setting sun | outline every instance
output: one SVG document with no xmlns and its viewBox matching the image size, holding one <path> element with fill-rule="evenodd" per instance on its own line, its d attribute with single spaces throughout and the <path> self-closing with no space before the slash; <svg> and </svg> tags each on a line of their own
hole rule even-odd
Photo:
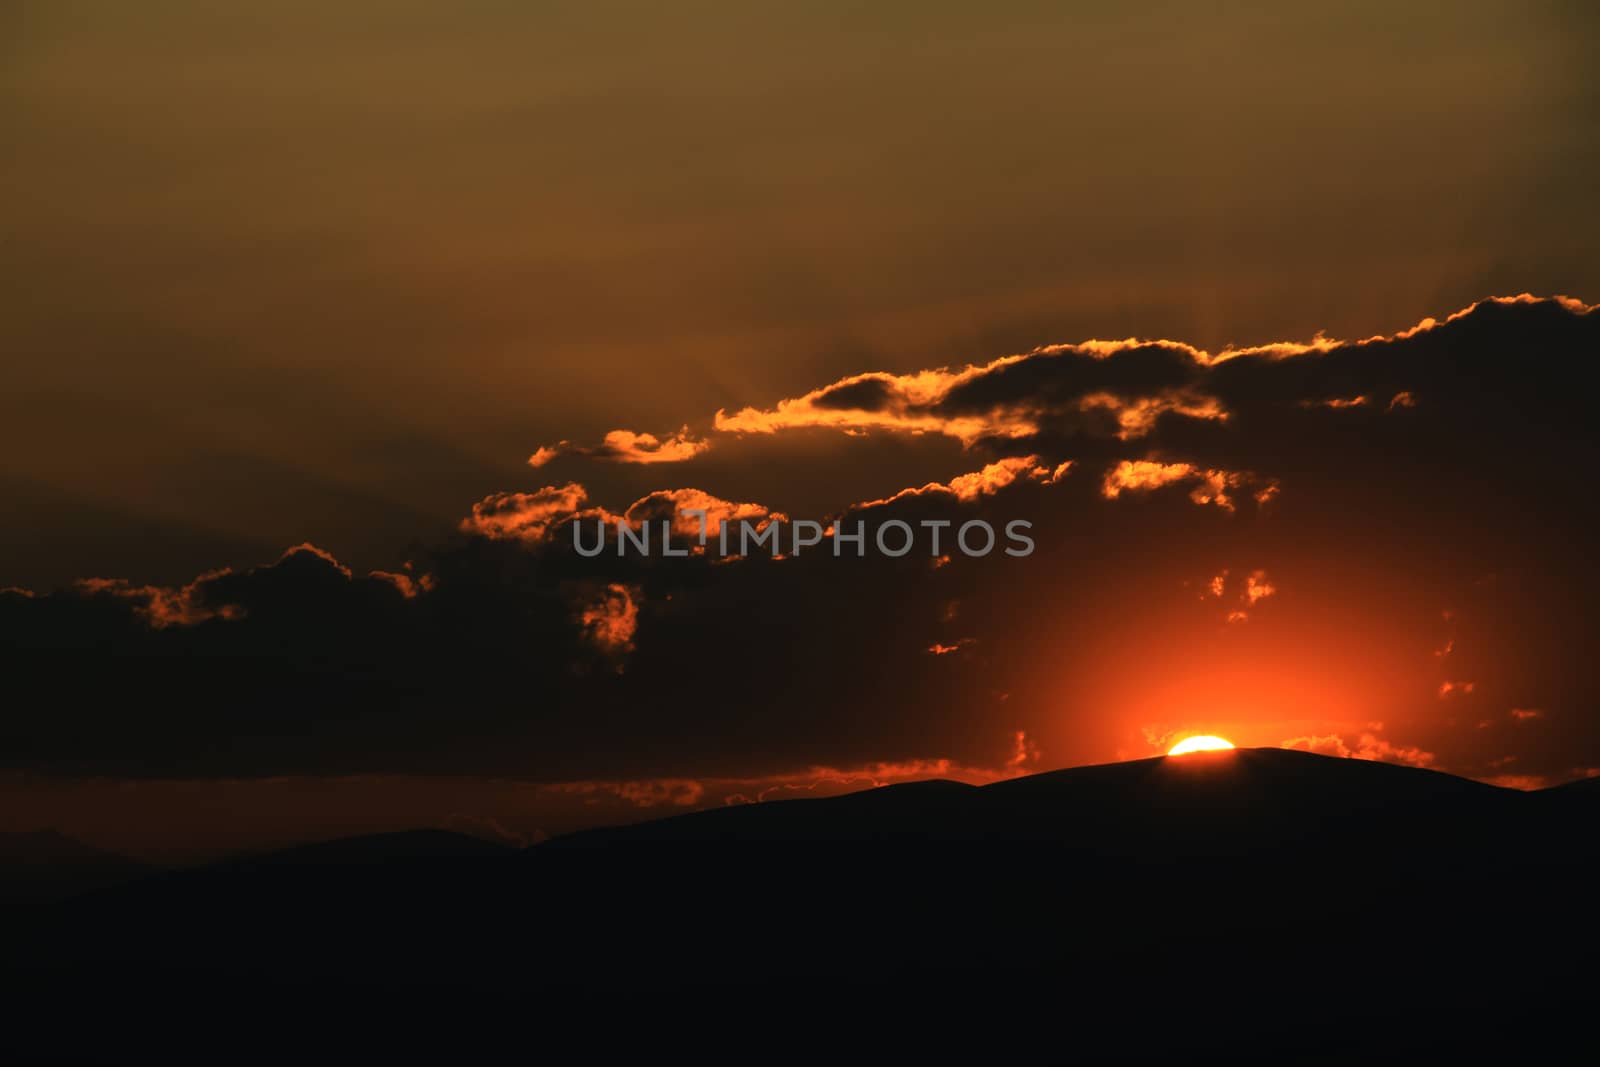
<svg viewBox="0 0 1600 1067">
<path fill-rule="evenodd" d="M 1230 741 L 1213 735 L 1196 735 L 1184 739 L 1175 744 L 1167 753 L 1170 756 L 1182 755 L 1195 752 L 1225 750 L 1231 749 L 1235 747 Z"/>
</svg>

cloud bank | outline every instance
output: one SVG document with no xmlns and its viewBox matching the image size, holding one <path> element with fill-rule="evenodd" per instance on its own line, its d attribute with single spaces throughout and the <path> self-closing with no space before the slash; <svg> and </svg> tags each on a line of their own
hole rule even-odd
<svg viewBox="0 0 1600 1067">
<path fill-rule="evenodd" d="M 1591 649 L 1600 584 L 1593 562 L 1597 314 L 1576 300 L 1493 299 L 1390 336 L 1207 352 L 1171 341 L 1088 342 L 911 375 L 858 374 L 660 436 L 616 431 L 600 447 L 542 447 L 532 466 L 569 475 L 489 495 L 465 509 L 455 538 L 417 551 L 407 567 L 361 574 L 308 544 L 252 570 L 208 573 L 175 588 L 96 578 L 54 591 L 0 591 L 1 656 L 13 692 L 0 746 L 6 768 L 57 775 L 493 774 L 539 782 L 782 781 L 816 767 L 1007 767 L 1018 735 L 1054 765 L 1150 755 L 1149 724 L 1489 776 L 1514 754 L 1519 776 L 1559 777 L 1600 761 Z M 1030 522 L 1039 550 L 1025 560 L 916 551 L 902 558 L 717 558 L 697 550 L 697 508 L 711 525 L 798 521 L 754 493 L 700 481 L 709 452 L 728 462 L 763 440 L 802 430 L 959 442 L 967 470 L 838 505 L 821 522 Z M 681 557 L 575 553 L 574 523 L 669 526 Z M 597 501 L 580 468 L 587 462 L 657 465 L 676 484 L 627 499 Z"/>
</svg>

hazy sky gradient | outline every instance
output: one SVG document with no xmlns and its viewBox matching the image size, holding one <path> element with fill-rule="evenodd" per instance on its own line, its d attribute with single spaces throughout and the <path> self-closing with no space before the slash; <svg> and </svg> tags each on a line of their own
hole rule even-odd
<svg viewBox="0 0 1600 1067">
<path fill-rule="evenodd" d="M 538 482 L 521 463 L 540 444 L 623 428 L 661 433 L 725 407 L 764 406 L 850 372 L 960 363 L 1083 337 L 1167 336 L 1207 346 L 1393 331 L 1499 291 L 1600 295 L 1595 20 L 1575 4 L 1027 4 L 322 3 L 22 2 L 0 9 L 2 170 L 0 485 L 15 516 L 0 532 L 0 584 L 46 585 L 97 572 L 176 582 L 212 565 L 256 563 L 308 538 L 363 566 L 392 565 L 487 492 Z M 971 467 L 954 454 L 915 478 L 881 441 L 852 483 L 767 485 L 765 500 L 798 509 L 822 508 Z M 610 467 L 584 480 L 617 506 L 656 475 Z M 707 468 L 695 484 L 737 499 L 741 472 Z"/>
</svg>

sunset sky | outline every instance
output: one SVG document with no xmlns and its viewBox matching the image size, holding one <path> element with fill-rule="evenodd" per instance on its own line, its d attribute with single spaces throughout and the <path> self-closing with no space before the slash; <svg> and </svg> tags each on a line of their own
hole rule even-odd
<svg viewBox="0 0 1600 1067">
<path fill-rule="evenodd" d="M 300 2 L 22 2 L 0 10 L 1 287 L 0 658 L 15 694 L 0 717 L 0 830 L 48 826 L 144 856 L 174 859 L 368 829 L 440 824 L 515 840 L 692 807 L 938 776 L 975 780 L 1157 754 L 1186 733 L 1425 766 L 1525 789 L 1600 773 L 1594 406 L 1600 299 L 1600 21 L 1583 3 L 1273 4 Z M 756 559 L 575 557 L 574 517 L 668 518 L 676 504 L 754 520 L 1029 520 L 1039 548 L 1032 556 Z"/>
</svg>

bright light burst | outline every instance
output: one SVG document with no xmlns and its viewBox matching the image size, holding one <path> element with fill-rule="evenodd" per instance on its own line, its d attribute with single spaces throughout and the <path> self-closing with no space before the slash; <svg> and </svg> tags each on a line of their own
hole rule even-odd
<svg viewBox="0 0 1600 1067">
<path fill-rule="evenodd" d="M 1195 752 L 1225 750 L 1231 749 L 1235 747 L 1229 740 L 1213 735 L 1197 735 L 1184 738 L 1177 743 L 1166 753 L 1170 756 L 1182 755 Z"/>
</svg>

